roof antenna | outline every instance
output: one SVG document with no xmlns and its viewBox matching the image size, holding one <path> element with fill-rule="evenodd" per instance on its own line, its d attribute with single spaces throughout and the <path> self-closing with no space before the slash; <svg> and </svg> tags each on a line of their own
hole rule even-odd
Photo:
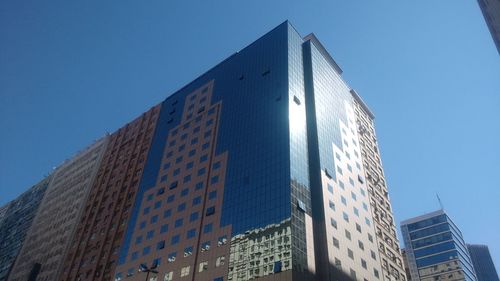
<svg viewBox="0 0 500 281">
<path fill-rule="evenodd" d="M 436 196 L 440 206 L 441 210 L 444 210 L 444 207 L 442 202 L 440 198 L 438 193 L 436 193 Z"/>
</svg>

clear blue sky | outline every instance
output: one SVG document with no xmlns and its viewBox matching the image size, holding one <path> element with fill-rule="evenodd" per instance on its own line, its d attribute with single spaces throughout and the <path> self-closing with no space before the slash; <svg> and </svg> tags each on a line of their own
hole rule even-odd
<svg viewBox="0 0 500 281">
<path fill-rule="evenodd" d="M 106 132 L 112 132 L 225 58 L 287 19 L 304 35 L 314 31 L 344 70 L 344 78 L 360 93 L 375 112 L 380 146 L 397 222 L 439 208 L 435 194 L 439 193 L 447 210 L 462 230 L 467 242 L 488 244 L 500 271 L 500 183 L 500 58 L 475 0 L 369 1 L 177 1 L 65 1 L 3 0 L 0 5 L 0 204 L 6 203 L 38 181 L 55 166 Z"/>
</svg>

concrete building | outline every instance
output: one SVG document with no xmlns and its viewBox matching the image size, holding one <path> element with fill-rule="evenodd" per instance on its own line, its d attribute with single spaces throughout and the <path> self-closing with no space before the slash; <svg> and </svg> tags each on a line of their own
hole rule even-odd
<svg viewBox="0 0 500 281">
<path fill-rule="evenodd" d="M 155 129 L 159 115 L 159 106 L 156 106 L 110 135 L 108 144 L 95 179 L 91 184 L 92 188 L 89 197 L 84 206 L 83 213 L 71 242 L 59 280 L 112 280 L 114 270 L 117 264 L 119 249 L 125 243 L 124 238 L 130 217 L 133 212 L 133 204 L 141 185 L 146 183 L 141 182 L 144 172 L 145 166 L 150 165 L 160 156 L 151 141 L 155 135 Z M 165 138 L 160 135 L 156 135 L 157 138 Z"/>
<path fill-rule="evenodd" d="M 412 281 L 457 280 L 477 281 L 470 257 L 465 244 L 462 234 L 458 228 L 443 210 L 439 210 L 434 212 L 406 220 L 401 223 L 402 234 L 404 240 L 407 259 Z"/>
<path fill-rule="evenodd" d="M 21 250 L 11 272 L 8 280 L 16 281 L 37 280 L 58 280 L 67 251 L 80 217 L 103 153 L 107 144 L 107 136 L 79 153 L 59 166 L 54 172 L 50 183 L 46 191 Z"/>
<path fill-rule="evenodd" d="M 6 281 L 9 275 L 11 269 L 22 246 L 27 233 L 31 226 L 38 209 L 40 203 L 44 195 L 51 178 L 47 177 L 13 200 L 0 209 L 0 281 Z"/>
<path fill-rule="evenodd" d="M 496 269 L 489 251 L 488 246 L 484 245 L 477 245 L 467 244 L 467 248 L 469 252 L 474 268 L 477 277 L 477 281 L 499 281 L 499 278 Z"/>
<path fill-rule="evenodd" d="M 500 55 L 500 1 L 496 0 L 478 0 L 478 2 L 492 37 L 495 44 Z"/>
</svg>

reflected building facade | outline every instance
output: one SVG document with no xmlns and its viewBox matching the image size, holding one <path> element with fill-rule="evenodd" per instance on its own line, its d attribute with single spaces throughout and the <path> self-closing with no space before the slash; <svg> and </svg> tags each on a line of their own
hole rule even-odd
<svg viewBox="0 0 500 281">
<path fill-rule="evenodd" d="M 477 281 L 471 260 L 462 235 L 458 228 L 443 210 L 439 210 L 434 212 L 410 219 L 401 222 L 402 235 L 404 240 L 406 256 L 411 276 L 411 280 L 422 281 L 447 280 Z"/>
</svg>

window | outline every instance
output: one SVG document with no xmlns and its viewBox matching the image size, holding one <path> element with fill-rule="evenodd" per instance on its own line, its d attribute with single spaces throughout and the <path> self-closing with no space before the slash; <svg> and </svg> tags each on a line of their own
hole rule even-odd
<svg viewBox="0 0 500 281">
<path fill-rule="evenodd" d="M 349 258 L 354 259 L 354 255 L 352 250 L 348 248 L 348 254 Z"/>
<path fill-rule="evenodd" d="M 177 228 L 183 225 L 183 220 L 181 217 L 179 220 L 178 218 L 175 222 L 175 228 Z"/>
<path fill-rule="evenodd" d="M 333 245 L 337 248 L 339 248 L 339 240 L 334 237 L 333 238 Z"/>
<path fill-rule="evenodd" d="M 356 229 L 360 234 L 362 231 L 361 227 L 357 222 L 356 224 Z"/>
<path fill-rule="evenodd" d="M 199 272 L 202 272 L 207 270 L 208 268 L 208 261 L 203 261 L 205 262 L 201 262 L 199 265 Z"/>
<path fill-rule="evenodd" d="M 192 222 L 198 219 L 199 215 L 199 213 L 197 212 L 193 212 L 192 214 L 191 212 L 190 218 L 190 222 Z"/>
<path fill-rule="evenodd" d="M 358 181 L 363 184 L 364 182 L 364 178 L 360 175 L 358 175 Z"/>
<path fill-rule="evenodd" d="M 173 252 L 169 254 L 168 257 L 168 262 L 170 263 L 175 261 L 176 259 L 176 255 L 177 253 L 175 252 Z"/>
<path fill-rule="evenodd" d="M 349 182 L 351 186 L 354 186 L 354 181 L 350 176 L 349 178 Z"/>
<path fill-rule="evenodd" d="M 164 182 L 167 181 L 168 177 L 167 175 L 163 175 L 160 180 L 160 182 Z"/>
<path fill-rule="evenodd" d="M 207 251 L 210 249 L 210 241 L 207 241 L 201 244 L 201 250 L 202 252 Z"/>
<path fill-rule="evenodd" d="M 188 175 L 184 177 L 183 182 L 184 183 L 189 183 L 187 182 L 191 181 L 191 175 Z"/>
<path fill-rule="evenodd" d="M 216 265 L 214 266 L 219 267 L 225 264 L 225 256 L 219 256 L 221 257 L 217 257 L 216 261 Z"/>
<path fill-rule="evenodd" d="M 355 215 L 359 217 L 359 210 L 355 207 L 353 207 L 353 211 Z"/>
<path fill-rule="evenodd" d="M 305 212 L 306 212 L 306 207 L 305 205 L 301 200 L 297 199 L 297 207 L 300 211 Z"/>
<path fill-rule="evenodd" d="M 344 190 L 345 188 L 345 186 L 343 182 L 339 180 L 339 182 L 338 183 L 340 188 Z"/>
<path fill-rule="evenodd" d="M 379 278 L 379 273 L 377 269 L 374 269 L 374 273 L 375 277 Z"/>
<path fill-rule="evenodd" d="M 340 175 L 342 175 L 343 174 L 342 169 L 338 166 L 337 165 L 337 170 Z"/>
<path fill-rule="evenodd" d="M 347 215 L 344 211 L 343 213 L 343 219 L 347 222 L 349 222 L 349 218 L 348 213 Z"/>
<path fill-rule="evenodd" d="M 204 185 L 203 182 L 198 182 L 195 187 L 196 190 L 198 190 L 202 189 Z"/>
<path fill-rule="evenodd" d="M 364 246 L 363 242 L 362 242 L 358 240 L 358 245 L 361 250 L 364 250 L 365 249 Z"/>
<path fill-rule="evenodd" d="M 184 277 L 189 275 L 190 271 L 190 266 L 185 266 L 187 267 L 182 267 L 181 270 L 180 277 Z"/>
<path fill-rule="evenodd" d="M 335 211 L 335 204 L 331 201 L 329 201 L 329 208 Z"/>
<path fill-rule="evenodd" d="M 196 149 L 193 149 L 189 151 L 188 156 L 191 157 L 195 155 L 196 153 Z"/>
<path fill-rule="evenodd" d="M 200 176 L 205 174 L 206 172 L 206 168 L 201 168 L 200 170 L 199 168 L 197 175 Z"/>
<path fill-rule="evenodd" d="M 143 214 L 145 215 L 149 214 L 150 210 L 150 207 L 148 207 L 143 210 Z"/>
<path fill-rule="evenodd" d="M 365 218 L 365 222 L 369 227 L 371 224 L 371 223 L 369 219 L 367 218 Z"/>
<path fill-rule="evenodd" d="M 224 236 L 220 236 L 218 239 L 218 246 L 221 246 L 226 244 L 227 242 L 227 237 L 225 234 Z"/>
<path fill-rule="evenodd" d="M 150 223 L 153 224 L 157 222 L 158 220 L 158 215 L 154 215 L 156 216 L 152 216 L 150 220 Z"/>
<path fill-rule="evenodd" d="M 210 222 L 210 224 L 205 225 L 203 231 L 205 233 L 210 233 L 212 231 L 213 227 L 213 226 Z"/>
<path fill-rule="evenodd" d="M 361 259 L 361 264 L 364 269 L 367 269 L 367 262 L 363 259 Z"/>
<path fill-rule="evenodd" d="M 215 206 L 210 206 L 212 207 L 207 208 L 206 212 L 206 216 L 210 216 L 214 214 L 215 212 Z"/>
<path fill-rule="evenodd" d="M 200 163 L 204 162 L 208 160 L 208 155 L 204 155 L 200 157 L 200 162 L 199 160 Z"/>
<path fill-rule="evenodd" d="M 347 202 L 345 197 L 343 196 L 341 196 L 341 200 L 342 204 L 347 205 Z"/>
<path fill-rule="evenodd" d="M 184 257 L 187 257 L 192 255 L 193 253 L 193 247 L 191 246 L 187 247 L 184 250 Z"/>
<path fill-rule="evenodd" d="M 351 196 L 354 201 L 358 200 L 357 199 L 357 197 L 355 193 L 351 192 Z"/>
<path fill-rule="evenodd" d="M 368 234 L 368 240 L 373 243 L 373 236 L 370 234 Z"/>
<path fill-rule="evenodd" d="M 160 233 L 164 233 L 168 231 L 168 224 L 163 224 L 165 225 L 162 225 L 160 229 Z"/>
<path fill-rule="evenodd" d="M 165 247 L 165 241 L 163 240 L 157 243 L 157 250 L 164 249 Z"/>
<path fill-rule="evenodd" d="M 174 201 L 175 197 L 175 195 L 170 195 L 167 199 L 167 203 L 170 203 Z"/>
<path fill-rule="evenodd" d="M 176 235 L 172 237 L 171 240 L 171 245 L 176 245 L 180 240 L 180 236 L 178 235 Z"/>
<path fill-rule="evenodd" d="M 356 279 L 356 272 L 352 269 L 350 269 L 350 275 L 355 281 Z"/>
<path fill-rule="evenodd" d="M 142 221 L 140 224 L 140 229 L 144 229 L 146 225 L 146 221 Z"/>
<path fill-rule="evenodd" d="M 207 142 L 202 145 L 202 150 L 205 150 L 209 148 L 209 142 Z"/>
<path fill-rule="evenodd" d="M 171 189 L 171 190 L 176 188 L 178 185 L 178 181 L 175 181 L 171 183 L 169 188 Z M 181 169 L 176 169 L 179 170 Z M 175 175 L 175 172 L 174 173 Z"/>
<path fill-rule="evenodd" d="M 335 219 L 331 218 L 331 226 L 335 228 L 336 230 L 337 228 L 337 221 Z"/>
<path fill-rule="evenodd" d="M 351 240 L 351 233 L 347 230 L 345 230 L 345 237 L 349 240 Z"/>
<path fill-rule="evenodd" d="M 193 162 L 192 161 L 186 164 L 186 168 L 187 170 L 192 169 L 193 165 Z"/>
<path fill-rule="evenodd" d="M 376 260 L 376 253 L 373 251 L 371 251 L 371 258 L 374 260 Z"/>
<path fill-rule="evenodd" d="M 211 178 L 211 184 L 215 184 L 218 183 L 219 179 L 219 177 L 217 176 L 215 176 Z"/>
<path fill-rule="evenodd" d="M 166 218 L 170 217 L 172 212 L 171 213 L 171 209 L 167 209 L 169 210 L 165 210 L 163 216 L 165 218 Z"/>
<path fill-rule="evenodd" d="M 150 253 L 150 246 L 146 246 L 148 247 L 143 248 L 143 255 L 146 255 Z"/>
<path fill-rule="evenodd" d="M 136 236 L 135 244 L 139 244 L 143 241 L 142 240 L 143 237 L 142 236 L 138 236 L 137 238 Z"/>
<path fill-rule="evenodd" d="M 333 194 L 333 186 L 329 184 L 327 184 L 327 188 L 329 192 Z"/>
<path fill-rule="evenodd" d="M 157 209 L 161 207 L 161 201 L 157 201 L 156 203 L 155 201 L 154 209 Z"/>
<path fill-rule="evenodd" d="M 189 188 L 186 188 L 182 190 L 181 193 L 181 197 L 187 196 L 189 192 Z"/>
<path fill-rule="evenodd" d="M 219 161 L 215 163 L 214 162 L 213 169 L 215 170 L 219 169 L 221 166 L 221 162 Z"/>
<path fill-rule="evenodd" d="M 131 260 L 133 261 L 137 259 L 139 254 L 137 251 L 135 253 L 134 251 L 131 255 Z"/>
<path fill-rule="evenodd" d="M 151 230 L 147 232 L 146 239 L 149 240 L 153 238 L 154 236 L 154 230 Z"/>
<path fill-rule="evenodd" d="M 196 138 L 198 137 L 194 138 L 191 140 L 191 144 L 195 144 L 198 143 L 198 138 Z"/>
<path fill-rule="evenodd" d="M 187 239 L 188 239 L 192 238 L 196 236 L 196 229 L 193 228 L 193 229 L 188 230 L 187 233 Z"/>
<path fill-rule="evenodd" d="M 164 281 L 173 281 L 173 272 L 171 271 L 167 273 L 165 273 L 164 277 Z"/>
<path fill-rule="evenodd" d="M 217 191 L 215 190 L 213 191 L 211 191 L 208 195 L 208 199 L 210 200 L 215 199 L 217 195 Z"/>
<path fill-rule="evenodd" d="M 179 212 L 184 211 L 186 207 L 186 203 L 181 203 L 183 204 L 178 205 L 177 211 Z"/>
<path fill-rule="evenodd" d="M 199 197 L 194 198 L 192 202 L 192 205 L 195 206 L 201 203 L 201 196 L 197 196 Z"/>
</svg>

